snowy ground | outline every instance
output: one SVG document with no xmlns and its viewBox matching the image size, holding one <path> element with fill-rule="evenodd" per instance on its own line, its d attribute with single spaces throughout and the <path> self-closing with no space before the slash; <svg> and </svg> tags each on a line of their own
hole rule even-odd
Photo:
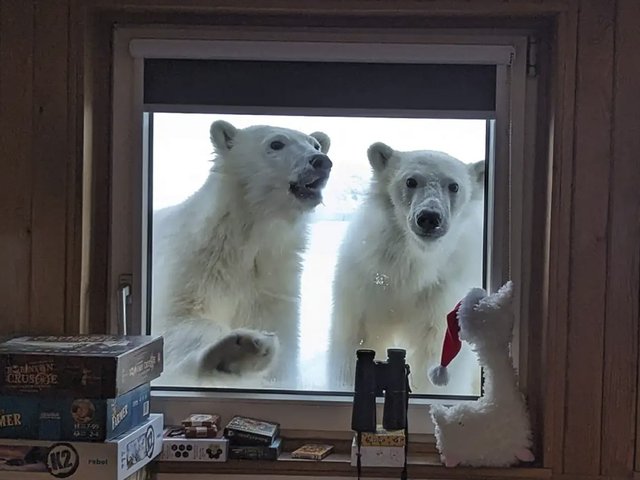
<svg viewBox="0 0 640 480">
<path fill-rule="evenodd" d="M 304 377 L 305 381 L 299 388 L 305 390 L 326 390 L 326 367 L 332 300 L 332 283 L 338 249 L 348 225 L 348 221 L 320 221 L 312 224 L 309 248 L 305 255 L 302 282 L 300 326 L 300 369 L 305 373 Z"/>
</svg>

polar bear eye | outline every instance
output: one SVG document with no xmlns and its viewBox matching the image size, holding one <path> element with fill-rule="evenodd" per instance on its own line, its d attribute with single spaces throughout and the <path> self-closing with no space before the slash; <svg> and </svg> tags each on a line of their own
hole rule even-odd
<svg viewBox="0 0 640 480">
<path fill-rule="evenodd" d="M 417 181 L 413 178 L 411 177 L 406 180 L 406 184 L 408 188 L 412 189 L 417 187 Z"/>
<path fill-rule="evenodd" d="M 453 183 L 449 184 L 448 188 L 450 192 L 455 193 L 459 191 L 459 185 L 456 183 Z"/>
<path fill-rule="evenodd" d="M 270 148 L 274 150 L 280 150 L 284 148 L 285 144 L 281 141 L 274 141 L 270 143 Z"/>
</svg>

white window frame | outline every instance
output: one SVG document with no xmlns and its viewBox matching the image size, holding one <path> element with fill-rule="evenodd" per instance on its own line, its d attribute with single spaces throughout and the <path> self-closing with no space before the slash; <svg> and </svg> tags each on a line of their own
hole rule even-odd
<svg viewBox="0 0 640 480">
<path fill-rule="evenodd" d="M 114 32 L 113 55 L 113 82 L 111 224 L 109 279 L 109 316 L 111 333 L 141 333 L 146 317 L 146 304 L 140 292 L 146 292 L 147 258 L 143 253 L 147 240 L 147 161 L 147 144 L 143 122 L 143 58 L 169 58 L 358 61 L 373 59 L 377 62 L 456 63 L 497 64 L 496 120 L 494 160 L 488 182 L 490 195 L 487 205 L 487 289 L 492 292 L 511 277 L 519 289 L 515 299 L 518 316 L 514 333 L 513 355 L 517 366 L 526 341 L 518 334 L 527 321 L 528 289 L 519 286 L 528 285 L 532 214 L 534 123 L 536 80 L 527 76 L 528 31 L 482 32 L 394 30 L 295 29 L 222 27 L 196 28 L 118 26 Z M 174 423 L 195 411 L 209 411 L 212 407 L 226 418 L 233 414 L 258 415 L 281 422 L 284 434 L 293 431 L 333 438 L 349 435 L 351 396 L 328 396 L 273 394 L 154 390 L 154 410 L 165 413 L 167 423 Z M 409 424 L 413 441 L 429 438 L 433 431 L 427 408 L 432 403 L 452 403 L 452 400 L 414 399 L 409 406 Z M 429 112 L 430 116 L 465 117 L 455 112 Z M 123 283 L 130 287 L 129 306 L 122 292 Z"/>
</svg>

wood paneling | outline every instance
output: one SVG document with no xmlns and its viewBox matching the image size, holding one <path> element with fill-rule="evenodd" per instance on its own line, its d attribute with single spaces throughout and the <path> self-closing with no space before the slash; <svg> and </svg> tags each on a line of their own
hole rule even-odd
<svg viewBox="0 0 640 480">
<path fill-rule="evenodd" d="M 43 333 L 63 333 L 65 320 L 66 251 L 67 165 L 71 160 L 68 142 L 67 88 L 68 82 L 68 7 L 65 0 L 39 0 L 34 2 L 34 8 L 33 131 L 34 137 L 32 157 L 32 233 L 31 318 L 32 327 Z"/>
<path fill-rule="evenodd" d="M 84 207 L 85 222 L 83 226 L 87 259 L 84 298 L 87 331 L 93 333 L 101 333 L 108 331 L 109 303 L 107 296 L 110 224 L 110 158 L 111 84 L 102 79 L 111 78 L 111 39 L 113 19 L 97 12 L 85 17 L 86 36 L 84 53 L 86 64 L 84 71 L 84 104 L 87 115 L 84 122 L 84 180 L 87 184 L 83 196 L 87 203 Z M 78 10 L 82 9 L 83 0 L 78 0 L 73 2 Z"/>
<path fill-rule="evenodd" d="M 544 465 L 562 472 L 566 376 L 566 355 L 568 332 L 567 328 L 571 243 L 571 215 L 573 163 L 573 141 L 577 28 L 577 8 L 557 18 L 553 71 L 553 87 L 551 95 L 551 167 L 549 180 L 552 184 L 549 221 L 550 245 L 548 255 L 548 277 L 546 283 L 548 298 L 548 315 L 545 334 L 545 371 L 547 380 L 544 413 L 544 443 L 543 457 Z"/>
<path fill-rule="evenodd" d="M 2 210 L 1 262 L 6 273 L 0 281 L 0 333 L 24 332 L 61 333 L 65 330 L 67 281 L 68 175 L 69 166 L 77 161 L 70 153 L 68 122 L 68 5 L 66 0 L 4 0 L 1 5 L 0 48 L 0 147 L 3 173 L 0 180 L 0 203 Z"/>
<path fill-rule="evenodd" d="M 387 18 L 391 16 L 423 15 L 438 16 L 490 16 L 537 15 L 561 12 L 567 10 L 574 1 L 570 0 L 433 0 L 422 1 L 402 0 L 324 0 L 320 2 L 316 0 L 244 0 L 240 2 L 235 0 L 218 0 L 214 3 L 210 0 L 85 0 L 84 3 L 92 6 L 120 10 L 148 12 L 155 14 L 163 11 L 176 12 L 219 13 L 273 15 L 292 14 L 316 15 L 335 14 L 348 15 L 361 18 L 367 16 L 383 16 Z"/>
<path fill-rule="evenodd" d="M 29 328 L 30 319 L 31 267 L 31 242 L 32 224 L 31 219 L 32 185 L 33 99 L 33 23 L 34 11 L 32 2 L 21 0 L 4 0 L 0 6 L 0 157 L 2 164 L 0 179 L 0 263 L 2 270 L 0 277 L 0 332 L 5 333 Z"/>
<path fill-rule="evenodd" d="M 612 84 L 615 4 L 609 0 L 586 0 L 580 3 L 577 58 L 574 163 L 570 267 L 567 365 L 566 371 L 567 383 L 565 404 L 581 408 L 566 408 L 564 447 L 564 472 L 574 474 L 598 474 L 600 465 L 602 399 L 602 388 L 604 337 L 604 312 L 607 281 L 608 184 L 610 173 L 612 102 Z"/>
<path fill-rule="evenodd" d="M 83 154 L 83 127 L 84 113 L 82 80 L 83 54 L 82 18 L 77 9 L 72 8 L 67 0 L 68 23 L 67 100 L 68 133 L 67 137 L 69 158 L 67 164 L 67 176 L 66 247 L 65 332 L 86 332 L 86 316 L 81 313 L 82 270 L 84 255 L 87 249 L 83 248 L 82 227 L 85 223 L 83 216 L 83 173 L 84 169 Z"/>
<path fill-rule="evenodd" d="M 607 283 L 603 398 L 601 474 L 623 476 L 633 469 L 636 426 L 632 420 L 636 414 L 636 409 L 639 335 L 638 330 L 638 282 L 640 275 L 640 119 L 638 112 L 639 100 L 640 56 L 637 49 L 640 44 L 640 3 L 636 0 L 617 0 L 617 22 L 615 46 L 615 74 L 613 78 L 614 97 L 613 101 L 612 144 L 609 213 Z"/>
</svg>

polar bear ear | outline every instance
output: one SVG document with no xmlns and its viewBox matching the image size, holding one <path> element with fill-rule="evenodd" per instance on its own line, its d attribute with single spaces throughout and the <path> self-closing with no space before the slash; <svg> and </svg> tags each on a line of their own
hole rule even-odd
<svg viewBox="0 0 640 480">
<path fill-rule="evenodd" d="M 468 165 L 468 169 L 470 178 L 472 182 L 472 191 L 471 198 L 475 200 L 476 199 L 481 199 L 484 191 L 485 183 L 485 161 L 483 160 Z"/>
<path fill-rule="evenodd" d="M 309 135 L 319 142 L 321 148 L 321 152 L 325 154 L 328 152 L 331 144 L 329 136 L 327 134 L 317 131 L 319 132 L 314 132 Z"/>
<path fill-rule="evenodd" d="M 475 186 L 480 186 L 478 187 L 484 188 L 485 175 L 485 161 L 483 160 L 468 165 L 469 174 L 471 179 Z"/>
<path fill-rule="evenodd" d="M 233 145 L 233 140 L 237 133 L 237 129 L 228 122 L 221 120 L 213 122 L 210 128 L 210 139 L 217 152 L 224 152 L 230 150 Z"/>
<path fill-rule="evenodd" d="M 390 160 L 393 155 L 394 151 L 391 147 L 381 142 L 376 142 L 369 147 L 367 151 L 368 158 L 371 165 L 375 172 L 379 172 L 383 171 L 387 166 Z"/>
</svg>

